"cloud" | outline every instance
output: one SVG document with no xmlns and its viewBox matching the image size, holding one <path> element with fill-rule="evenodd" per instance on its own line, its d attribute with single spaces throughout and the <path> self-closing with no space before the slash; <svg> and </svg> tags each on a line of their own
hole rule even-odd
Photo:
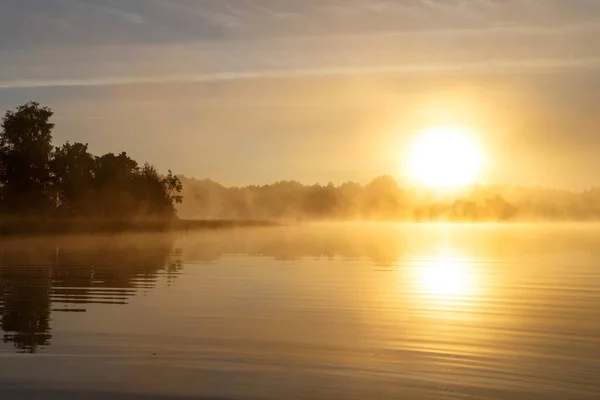
<svg viewBox="0 0 600 400">
<path fill-rule="evenodd" d="M 0 71 L 0 88 L 29 88 L 51 86 L 92 86 L 155 82 L 207 82 L 275 77 L 362 74 L 398 74 L 517 71 L 536 72 L 596 69 L 600 50 L 595 50 L 596 39 L 600 32 L 600 2 L 593 0 L 558 0 L 319 0 L 194 0 L 58 0 L 51 2 L 40 0 L 6 0 L 0 19 L 0 36 L 11 38 L 0 45 L 3 67 Z"/>
<path fill-rule="evenodd" d="M 0 29 L 4 36 L 18 40 L 20 48 L 32 48 L 49 45 L 103 45 L 159 42 L 174 43 L 185 40 L 240 39 L 260 39 L 284 36 L 362 34 L 378 32 L 445 31 L 499 27 L 514 27 L 529 28 L 597 23 L 600 16 L 600 2 L 593 0 L 448 0 L 309 0 L 305 1 L 289 0 L 128 0 L 57 0 L 50 2 L 43 0 L 4 0 L 0 17 Z M 34 22 L 46 21 L 38 27 Z"/>
<path fill-rule="evenodd" d="M 266 70 L 229 71 L 201 74 L 159 75 L 151 76 L 122 76 L 106 77 L 49 79 L 0 81 L 0 89 L 59 87 L 105 86 L 120 85 L 158 83 L 191 83 L 236 81 L 269 78 L 281 79 L 285 78 L 364 75 L 381 75 L 402 76 L 436 74 L 484 73 L 524 73 L 573 72 L 600 71 L 600 57 L 591 58 L 510 60 L 495 60 L 439 65 L 441 64 L 422 65 L 416 64 L 408 65 L 386 65 L 362 67 L 336 66 L 321 68 Z"/>
</svg>

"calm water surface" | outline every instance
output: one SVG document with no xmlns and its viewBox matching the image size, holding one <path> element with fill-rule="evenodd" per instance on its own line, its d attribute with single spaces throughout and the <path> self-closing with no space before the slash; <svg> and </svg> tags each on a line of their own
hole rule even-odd
<svg viewBox="0 0 600 400">
<path fill-rule="evenodd" d="M 4 239 L 0 247 L 0 399 L 118 398 L 296 399 L 600 399 L 600 225 L 353 225 L 349 224 L 253 229 L 173 235 Z"/>
</svg>

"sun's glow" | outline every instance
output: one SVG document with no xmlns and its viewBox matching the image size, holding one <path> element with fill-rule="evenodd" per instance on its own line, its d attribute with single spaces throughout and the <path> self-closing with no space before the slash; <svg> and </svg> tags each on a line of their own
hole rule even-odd
<svg viewBox="0 0 600 400">
<path fill-rule="evenodd" d="M 418 282 L 422 292 L 430 295 L 442 297 L 450 297 L 468 295 L 474 289 L 473 274 L 465 260 L 449 256 L 441 256 L 419 266 L 417 273 Z"/>
<path fill-rule="evenodd" d="M 475 139 L 474 132 L 468 128 L 456 126 L 441 126 L 427 129 L 418 133 L 416 139 L 410 148 L 407 160 L 407 172 L 410 179 L 424 186 L 435 188 L 452 188 L 472 184 L 478 180 L 482 173 L 485 161 L 484 152 Z"/>
</svg>

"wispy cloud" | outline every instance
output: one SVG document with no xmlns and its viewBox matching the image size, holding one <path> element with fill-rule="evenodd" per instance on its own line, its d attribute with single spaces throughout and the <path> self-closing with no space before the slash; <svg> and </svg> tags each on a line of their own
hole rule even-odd
<svg viewBox="0 0 600 400">
<path fill-rule="evenodd" d="M 462 71 L 553 70 L 597 68 L 596 60 L 600 53 L 595 46 L 600 30 L 600 2 L 595 0 L 421 0 L 410 1 L 390 0 L 128 0 L 4 0 L 0 17 L 0 36 L 10 39 L 0 43 L 3 67 L 0 71 L 0 88 L 53 86 L 114 85 L 136 82 L 213 81 L 273 76 L 393 73 L 403 74 Z"/>
<path fill-rule="evenodd" d="M 364 75 L 389 76 L 402 76 L 436 74 L 470 74 L 475 73 L 490 74 L 521 73 L 526 72 L 539 74 L 553 72 L 580 72 L 593 71 L 598 72 L 600 68 L 600 56 L 591 58 L 506 60 L 493 60 L 476 62 L 449 64 L 435 64 L 425 65 L 421 64 L 387 65 L 364 67 L 334 66 L 322 68 L 306 69 L 290 69 L 270 70 L 226 71 L 202 74 L 192 74 L 144 76 L 127 76 L 99 77 L 72 79 L 68 78 L 58 79 L 29 79 L 6 81 L 0 81 L 0 89 L 58 87 L 104 86 L 155 83 L 191 83 L 236 81 L 267 78 L 274 79 L 304 77 Z"/>
</svg>

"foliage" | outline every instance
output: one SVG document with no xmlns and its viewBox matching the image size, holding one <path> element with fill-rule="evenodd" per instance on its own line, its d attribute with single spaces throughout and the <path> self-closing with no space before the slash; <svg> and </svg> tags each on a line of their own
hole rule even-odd
<svg viewBox="0 0 600 400">
<path fill-rule="evenodd" d="M 6 215 L 51 216 L 118 219 L 148 217 L 171 218 L 175 216 L 175 204 L 182 203 L 182 183 L 170 170 L 166 176 L 161 176 L 153 166 L 147 163 L 141 167 L 124 152 L 118 154 L 110 153 L 100 156 L 91 155 L 86 144 L 68 142 L 58 147 L 52 147 L 52 131 L 55 125 L 49 121 L 54 112 L 34 102 L 29 102 L 13 111 L 7 111 L 3 119 L 0 134 L 0 210 Z"/>
<path fill-rule="evenodd" d="M 172 171 L 168 169 L 168 174 L 163 178 L 162 183 L 166 189 L 166 193 L 169 199 L 173 202 L 179 204 L 183 203 L 183 197 L 178 194 L 182 191 L 183 187 L 181 180 L 177 176 L 173 175 Z"/>
<path fill-rule="evenodd" d="M 49 122 L 53 113 L 48 107 L 41 107 L 37 102 L 30 102 L 19 107 L 14 111 L 7 111 L 2 121 L 0 136 L 0 165 L 1 205 L 4 211 L 14 213 L 27 213 L 45 210 L 51 207 L 52 201 L 47 195 L 51 182 L 50 176 L 49 163 L 52 153 L 52 130 L 55 125 Z"/>
</svg>

